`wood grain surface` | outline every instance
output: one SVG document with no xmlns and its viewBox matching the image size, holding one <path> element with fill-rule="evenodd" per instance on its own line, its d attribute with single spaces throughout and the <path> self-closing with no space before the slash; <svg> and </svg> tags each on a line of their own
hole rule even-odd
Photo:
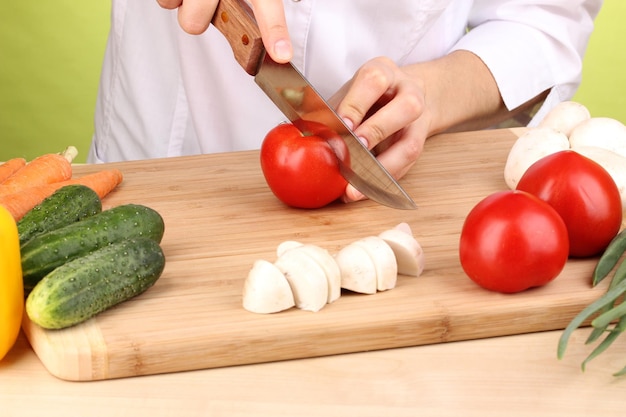
<svg viewBox="0 0 626 417">
<path fill-rule="evenodd" d="M 547 286 L 509 296 L 480 289 L 464 275 L 458 259 L 458 241 L 462 223 L 469 210 L 486 195 L 505 188 L 503 169 L 508 151 L 517 136 L 513 130 L 497 130 L 444 135 L 429 139 L 423 156 L 401 183 L 420 207 L 413 211 L 394 210 L 369 201 L 334 205 L 313 211 L 288 208 L 274 198 L 264 181 L 255 151 L 109 164 L 124 171 L 124 183 L 104 201 L 105 208 L 131 202 L 150 206 L 162 214 L 167 228 L 162 243 L 168 264 L 157 284 L 146 292 L 76 327 L 48 332 L 25 320 L 22 326 L 32 346 L 48 371 L 61 379 L 87 381 L 330 355 L 334 354 L 421 345 L 564 328 L 573 316 L 605 290 L 606 283 L 591 290 L 590 275 L 596 260 L 571 260 L 558 278 Z M 275 260 L 276 245 L 287 239 L 316 244 L 334 252 L 355 239 L 383 232 L 401 222 L 409 222 L 426 255 L 426 271 L 418 278 L 400 276 L 396 289 L 371 295 L 343 294 L 340 299 L 315 313 L 294 309 L 271 315 L 252 314 L 242 308 L 241 290 L 245 278 L 255 259 Z M 103 166 L 77 166 L 76 175 L 97 170 Z"/>
</svg>

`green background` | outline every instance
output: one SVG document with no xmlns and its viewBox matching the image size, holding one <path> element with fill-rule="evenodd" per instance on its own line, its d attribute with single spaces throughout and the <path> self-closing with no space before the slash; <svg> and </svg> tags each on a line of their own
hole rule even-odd
<svg viewBox="0 0 626 417">
<path fill-rule="evenodd" d="M 46 152 L 57 152 L 69 145 L 77 146 L 79 153 L 76 162 L 85 162 L 93 129 L 93 115 L 100 71 L 110 20 L 110 0 L 0 0 L 0 161 L 19 155 L 29 159 Z M 594 116 L 613 117 L 626 123 L 626 51 L 622 43 L 626 37 L 626 27 L 621 23 L 626 15 L 626 0 L 606 0 L 596 22 L 596 29 L 591 39 L 585 61 L 582 84 L 574 99 L 586 105 Z"/>
<path fill-rule="evenodd" d="M 0 161 L 19 155 L 30 160 L 41 153 L 61 151 L 70 144 L 76 146 L 79 152 L 76 162 L 85 162 L 93 129 L 93 117 L 100 72 L 110 21 L 110 0 L 0 0 Z"/>
</svg>

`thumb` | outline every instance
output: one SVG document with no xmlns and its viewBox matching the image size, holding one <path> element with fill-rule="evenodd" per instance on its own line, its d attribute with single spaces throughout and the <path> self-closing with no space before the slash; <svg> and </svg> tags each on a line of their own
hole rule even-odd
<svg viewBox="0 0 626 417">
<path fill-rule="evenodd" d="M 293 55 L 293 51 L 291 42 L 287 27 L 282 0 L 252 0 L 251 2 L 256 20 L 259 27 L 265 48 L 267 52 L 273 60 L 279 63 L 285 63 L 290 61 Z"/>
</svg>

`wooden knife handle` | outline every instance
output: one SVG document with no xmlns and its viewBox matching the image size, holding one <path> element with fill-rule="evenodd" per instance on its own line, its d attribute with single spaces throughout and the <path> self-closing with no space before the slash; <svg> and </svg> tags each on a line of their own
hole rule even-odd
<svg viewBox="0 0 626 417">
<path fill-rule="evenodd" d="M 236 60 L 249 75 L 256 75 L 265 51 L 262 41 L 259 29 L 250 7 L 242 0 L 220 0 L 218 4 L 213 18 L 212 23 L 226 38 L 232 49 Z"/>
</svg>

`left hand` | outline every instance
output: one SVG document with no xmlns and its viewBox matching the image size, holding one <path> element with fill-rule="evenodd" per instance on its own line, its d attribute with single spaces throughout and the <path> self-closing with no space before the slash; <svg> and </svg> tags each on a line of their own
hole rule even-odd
<svg viewBox="0 0 626 417">
<path fill-rule="evenodd" d="M 337 112 L 352 129 L 358 138 L 362 140 L 370 150 L 374 149 L 378 159 L 394 178 L 399 179 L 406 174 L 420 156 L 429 132 L 430 122 L 430 114 L 426 106 L 423 80 L 415 74 L 411 74 L 404 68 L 398 66 L 388 58 L 380 57 L 366 62 L 356 73 L 351 80 L 340 89 L 330 101 L 335 103 L 339 101 Z M 360 200 L 365 197 L 349 184 L 342 200 L 347 202 Z"/>
</svg>

